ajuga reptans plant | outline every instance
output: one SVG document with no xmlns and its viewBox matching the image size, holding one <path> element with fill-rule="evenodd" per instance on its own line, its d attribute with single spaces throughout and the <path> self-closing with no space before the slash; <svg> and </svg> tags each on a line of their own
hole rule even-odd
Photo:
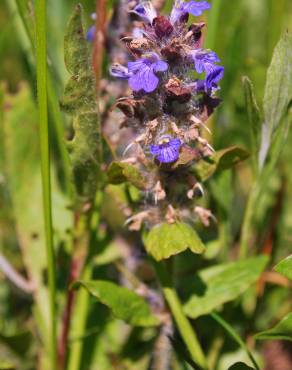
<svg viewBox="0 0 292 370">
<path fill-rule="evenodd" d="M 177 0 L 174 4 L 170 16 L 161 15 L 157 13 L 151 2 L 141 2 L 130 11 L 141 20 L 140 27 L 135 27 L 131 36 L 122 38 L 130 54 L 130 60 L 125 66 L 115 62 L 111 67 L 111 75 L 127 81 L 132 91 L 131 95 L 118 99 L 116 106 L 127 116 L 121 127 L 130 127 L 135 133 L 135 139 L 126 146 L 120 166 L 130 166 L 125 171 L 133 173 L 129 176 L 144 191 L 145 199 L 143 207 L 127 221 L 130 229 L 139 230 L 143 224 L 149 228 L 162 222 L 173 223 L 177 221 L 199 219 L 208 226 L 212 213 L 196 204 L 196 198 L 203 195 L 203 188 L 196 174 L 195 168 L 198 161 L 213 154 L 213 149 L 204 136 L 204 131 L 208 131 L 205 122 L 221 101 L 215 96 L 219 89 L 218 85 L 224 74 L 224 68 L 215 52 L 203 48 L 203 31 L 206 23 L 200 22 L 189 24 L 189 15 L 197 17 L 210 8 L 209 2 L 185 1 Z"/>
</svg>

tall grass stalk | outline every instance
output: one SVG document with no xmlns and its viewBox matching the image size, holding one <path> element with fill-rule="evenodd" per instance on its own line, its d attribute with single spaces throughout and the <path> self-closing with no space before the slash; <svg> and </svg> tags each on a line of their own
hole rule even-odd
<svg viewBox="0 0 292 370">
<path fill-rule="evenodd" d="M 49 289 L 50 309 L 50 364 L 52 370 L 57 370 L 56 351 L 56 310 L 55 306 L 56 298 L 55 267 L 55 261 L 53 241 L 52 215 L 51 198 L 50 163 L 49 132 L 48 117 L 47 94 L 47 55 L 46 32 L 46 0 L 35 0 L 36 32 L 36 49 L 37 71 L 37 94 L 39 117 L 41 160 L 42 183 L 43 193 L 43 204 L 45 229 L 47 260 L 48 276 Z"/>
</svg>

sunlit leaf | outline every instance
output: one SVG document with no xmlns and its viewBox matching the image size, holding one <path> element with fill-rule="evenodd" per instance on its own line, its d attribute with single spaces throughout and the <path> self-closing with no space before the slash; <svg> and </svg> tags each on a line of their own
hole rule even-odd
<svg viewBox="0 0 292 370">
<path fill-rule="evenodd" d="M 292 280 L 292 255 L 290 255 L 290 256 L 283 260 L 278 263 L 274 268 L 277 272 L 285 276 L 289 279 Z"/>
<path fill-rule="evenodd" d="M 249 153 L 244 149 L 237 146 L 231 146 L 233 147 L 226 148 L 216 152 L 216 153 L 209 157 L 205 158 L 201 160 L 194 166 L 194 170 L 196 174 L 201 181 L 206 181 L 210 177 L 217 171 L 222 171 L 233 167 L 233 166 L 249 157 Z"/>
<path fill-rule="evenodd" d="M 201 240 L 194 229 L 186 223 L 177 222 L 173 224 L 163 223 L 151 229 L 149 233 L 144 237 L 144 241 L 145 247 L 148 253 L 154 257 L 157 261 L 168 258 L 173 255 L 180 253 L 189 248 L 192 252 L 200 254 L 204 252 L 205 247 Z"/>
<path fill-rule="evenodd" d="M 262 340 L 287 340 L 292 341 L 292 313 L 289 313 L 288 315 L 284 317 L 281 321 L 272 328 L 268 330 L 264 331 L 261 332 L 255 335 L 255 339 Z"/>
<path fill-rule="evenodd" d="M 75 283 L 74 287 L 82 286 L 87 289 L 89 293 L 95 297 L 103 304 L 109 308 L 116 317 L 134 326 L 155 326 L 159 325 L 159 320 L 151 311 L 150 307 L 145 300 L 134 292 L 126 288 L 119 286 L 112 282 L 99 280 L 101 281 L 80 281 Z"/>
<path fill-rule="evenodd" d="M 195 275 L 193 281 L 188 281 L 188 291 L 190 296 L 184 306 L 184 310 L 187 315 L 192 318 L 195 318 L 201 315 L 209 313 L 216 308 L 227 302 L 235 299 L 240 296 L 243 292 L 256 282 L 266 265 L 268 260 L 267 256 L 260 256 L 253 258 L 216 266 L 199 271 L 197 275 Z"/>
<path fill-rule="evenodd" d="M 262 167 L 265 161 L 271 145 L 274 140 L 275 136 L 282 127 L 280 127 L 286 124 L 287 120 L 283 121 L 283 117 L 287 112 L 288 106 L 292 98 L 292 36 L 289 32 L 285 32 L 275 48 L 271 64 L 268 70 L 263 104 L 264 112 L 264 123 L 262 127 L 261 147 L 259 157 L 260 166 Z"/>
</svg>

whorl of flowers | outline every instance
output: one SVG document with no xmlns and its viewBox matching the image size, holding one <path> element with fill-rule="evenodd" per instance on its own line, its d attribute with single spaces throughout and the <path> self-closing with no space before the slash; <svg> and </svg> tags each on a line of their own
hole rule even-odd
<svg viewBox="0 0 292 370">
<path fill-rule="evenodd" d="M 219 88 L 218 84 L 224 73 L 224 68 L 219 65 L 220 61 L 215 52 L 202 48 L 202 32 L 206 23 L 188 23 L 189 15 L 198 16 L 211 7 L 207 1 L 188 1 L 176 0 L 170 16 L 158 15 L 151 2 L 141 2 L 130 12 L 135 14 L 143 21 L 140 28 L 135 28 L 132 35 L 123 39 L 133 58 L 126 66 L 116 63 L 111 66 L 111 75 L 126 80 L 132 90 L 132 95 L 119 99 L 116 105 L 127 117 L 122 127 L 131 127 L 136 133 L 136 138 L 126 149 L 127 156 L 122 162 L 134 164 L 147 178 L 145 193 L 147 205 L 143 211 L 129 219 L 131 229 L 138 229 L 143 221 L 150 225 L 165 221 L 170 223 L 183 218 L 192 218 L 195 213 L 205 224 L 209 223 L 211 212 L 195 205 L 195 198 L 203 195 L 202 185 L 198 183 L 193 167 L 201 158 L 212 155 L 213 149 L 202 135 L 203 130 L 207 129 L 204 123 L 221 100 L 214 96 Z"/>
</svg>

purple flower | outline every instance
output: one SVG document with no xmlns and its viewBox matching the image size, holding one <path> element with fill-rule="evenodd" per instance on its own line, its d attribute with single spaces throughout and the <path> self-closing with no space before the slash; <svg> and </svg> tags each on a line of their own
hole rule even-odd
<svg viewBox="0 0 292 370">
<path fill-rule="evenodd" d="M 205 80 L 199 80 L 195 82 L 192 86 L 195 91 L 201 92 L 203 91 L 211 95 L 219 89 L 218 86 L 219 81 L 221 80 L 224 74 L 224 67 L 215 65 L 213 65 L 208 68 L 207 74 Z"/>
<path fill-rule="evenodd" d="M 195 68 L 198 74 L 206 72 L 206 77 L 204 81 L 198 81 L 197 86 L 197 90 L 203 90 L 207 92 L 212 92 L 212 93 L 218 89 L 218 83 L 222 78 L 224 74 L 224 67 L 216 65 L 220 60 L 215 52 L 211 51 L 197 50 L 193 50 L 190 54 L 195 64 Z"/>
<path fill-rule="evenodd" d="M 180 139 L 174 138 L 173 138 L 169 135 L 164 135 L 159 139 L 158 144 L 159 145 L 150 145 L 150 150 L 151 154 L 155 156 L 158 161 L 162 163 L 169 163 L 173 162 L 177 160 L 179 156 L 179 151 L 182 144 Z"/>
<path fill-rule="evenodd" d="M 210 63 L 211 64 L 207 64 L 206 69 L 206 75 L 205 84 L 206 90 L 211 90 L 212 92 L 217 90 L 217 88 L 219 81 L 223 78 L 224 72 L 224 67 L 215 65 Z"/>
<path fill-rule="evenodd" d="M 118 63 L 116 63 L 112 65 L 110 69 L 110 74 L 115 77 L 122 79 L 127 79 L 132 75 L 129 71 L 128 68 Z"/>
<path fill-rule="evenodd" d="M 131 12 L 136 14 L 142 18 L 142 19 L 148 23 L 152 24 L 153 20 L 157 17 L 157 13 L 152 3 L 148 1 L 145 1 L 140 4 L 137 5 Z"/>
<path fill-rule="evenodd" d="M 210 9 L 211 5 L 206 1 L 196 2 L 198 1 L 191 1 L 187 3 L 186 3 L 182 0 L 176 0 L 171 13 L 170 20 L 173 24 L 184 19 L 187 14 L 191 14 L 194 16 L 198 16 L 202 15 L 203 11 L 209 9 Z"/>
<path fill-rule="evenodd" d="M 92 42 L 94 41 L 95 33 L 96 33 L 96 29 L 95 25 L 94 25 L 90 27 L 87 32 L 86 37 L 87 41 Z"/>
<path fill-rule="evenodd" d="M 209 65 L 213 65 L 218 62 L 220 62 L 220 60 L 214 51 L 209 51 L 199 50 L 195 50 L 190 53 L 195 64 L 195 68 L 197 72 L 198 73 L 202 73 L 207 71 Z"/>
<path fill-rule="evenodd" d="M 152 57 L 148 59 L 144 58 L 133 62 L 128 62 L 128 70 L 131 75 L 129 79 L 129 84 L 132 89 L 137 92 L 143 90 L 147 93 L 153 92 L 157 87 L 159 82 L 159 78 L 154 74 L 160 72 L 165 72 L 168 68 L 168 64 L 160 59 L 154 53 Z"/>
</svg>

